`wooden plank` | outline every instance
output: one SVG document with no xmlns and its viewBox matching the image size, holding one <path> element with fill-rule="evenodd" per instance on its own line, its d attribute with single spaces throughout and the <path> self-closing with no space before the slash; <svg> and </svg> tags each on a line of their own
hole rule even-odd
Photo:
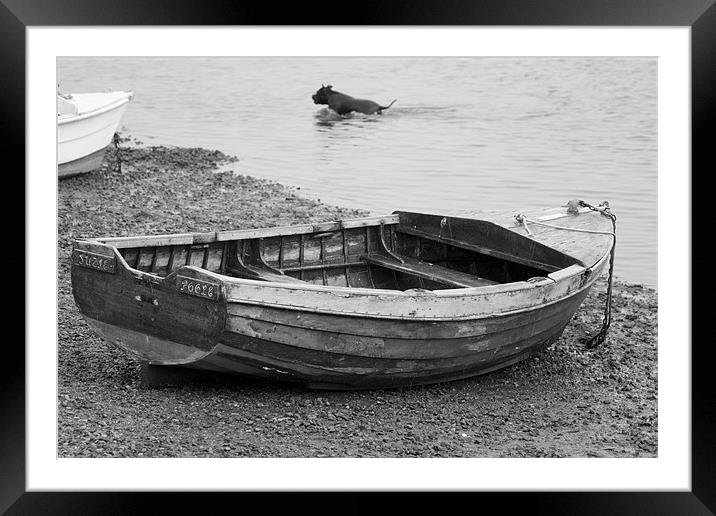
<svg viewBox="0 0 716 516">
<path fill-rule="evenodd" d="M 453 357 L 430 359 L 404 359 L 373 357 L 368 357 L 300 348 L 267 340 L 242 336 L 226 332 L 222 337 L 221 352 L 233 357 L 240 362 L 245 358 L 251 358 L 267 366 L 276 367 L 301 380 L 320 379 L 331 373 L 342 373 L 355 380 L 361 378 L 367 381 L 375 380 L 385 376 L 406 374 L 412 376 L 417 374 L 462 367 L 486 357 L 493 357 L 494 350 L 486 350 L 474 353 L 467 361 L 465 357 Z"/>
<path fill-rule="evenodd" d="M 149 267 L 149 272 L 156 273 L 157 261 L 159 248 L 155 247 L 151 250 L 153 250 L 151 263 Z"/>
<path fill-rule="evenodd" d="M 244 264 L 242 265 L 236 264 L 226 268 L 227 274 L 241 278 L 254 279 L 263 281 L 283 283 L 304 283 L 306 282 L 288 275 L 275 273 L 259 267 Z"/>
<path fill-rule="evenodd" d="M 272 237 L 284 235 L 294 235 L 338 231 L 344 228 L 355 228 L 359 227 L 379 225 L 381 222 L 385 224 L 396 224 L 398 219 L 397 215 L 388 215 L 390 216 L 370 217 L 353 219 L 341 221 L 332 221 L 319 223 L 277 227 L 237 230 L 222 231 L 216 233 L 216 241 L 237 240 Z"/>
<path fill-rule="evenodd" d="M 138 257 L 138 261 L 134 268 L 146 272 L 151 272 L 150 268 L 153 257 L 153 247 L 146 247 L 140 249 L 140 253 Z"/>
<path fill-rule="evenodd" d="M 176 245 L 190 245 L 194 243 L 194 235 L 189 232 L 184 234 L 179 234 L 152 236 L 115 237 L 98 238 L 94 240 L 99 242 L 111 245 L 116 248 L 127 248 Z"/>
<path fill-rule="evenodd" d="M 223 271 L 224 253 L 224 243 L 213 243 L 208 245 L 206 252 L 206 261 L 203 267 L 207 270 L 220 273 Z"/>
<path fill-rule="evenodd" d="M 366 262 L 397 271 L 428 279 L 442 284 L 459 287 L 479 287 L 499 284 L 496 282 L 430 263 L 402 256 L 400 258 L 404 261 L 401 263 L 395 258 L 377 253 L 372 253 L 363 256 L 362 259 Z"/>
<path fill-rule="evenodd" d="M 344 220 L 341 221 L 341 227 L 347 229 L 357 228 L 365 226 L 373 226 L 383 224 L 388 225 L 397 223 L 399 219 L 398 215 L 393 214 L 391 215 L 378 216 Z"/>
<path fill-rule="evenodd" d="M 428 321 L 408 319 L 399 321 L 388 319 L 371 319 L 369 325 L 364 318 L 346 314 L 329 314 L 306 312 L 300 312 L 278 308 L 232 303 L 227 303 L 227 312 L 230 317 L 234 316 L 261 321 L 266 323 L 326 332 L 340 332 L 356 336 L 394 339 L 407 338 L 422 340 L 472 337 L 492 333 L 498 333 L 504 329 L 521 327 L 531 323 L 536 318 L 550 318 L 562 312 L 569 311 L 574 303 L 580 303 L 582 298 L 576 296 L 548 305 L 537 310 L 470 320 L 456 320 Z"/>
<path fill-rule="evenodd" d="M 310 265 L 306 265 L 302 267 L 284 267 L 282 272 L 296 272 L 314 270 L 320 270 L 324 269 L 352 267 L 356 266 L 365 267 L 366 263 L 363 261 L 350 261 L 345 263 L 343 262 L 337 262 L 322 264 Z"/>
<path fill-rule="evenodd" d="M 467 336 L 459 335 L 447 338 L 434 338 L 422 339 L 412 335 L 395 337 L 355 335 L 347 332 L 346 325 L 339 323 L 330 330 L 319 330 L 232 315 L 227 320 L 226 330 L 237 334 L 266 340 L 295 347 L 348 355 L 381 358 L 412 359 L 427 359 L 465 356 L 481 351 L 520 342 L 529 337 L 540 333 L 553 331 L 555 327 L 562 326 L 571 318 L 579 303 L 575 301 L 565 304 L 543 316 L 539 313 L 526 313 L 513 319 L 513 324 L 495 324 L 490 326 L 490 331 Z"/>
<path fill-rule="evenodd" d="M 561 267 L 540 261 L 523 257 L 505 252 L 482 245 L 475 244 L 447 237 L 438 236 L 438 235 L 418 229 L 406 226 L 400 226 L 398 229 L 399 232 L 416 236 L 464 249 L 483 254 L 508 261 L 517 263 L 541 270 L 547 272 L 553 272 L 560 269 Z"/>
<path fill-rule="evenodd" d="M 531 336 L 519 342 L 512 342 L 496 349 L 488 349 L 461 356 L 429 359 L 368 357 L 298 348 L 255 337 L 248 337 L 227 332 L 222 336 L 222 343 L 217 350 L 219 354 L 236 362 L 238 366 L 251 365 L 257 369 L 278 370 L 286 380 L 311 381 L 352 388 L 372 388 L 390 385 L 420 384 L 472 376 L 481 372 L 491 370 L 527 356 L 531 352 L 558 338 L 563 330 L 563 325 Z M 209 356 L 207 361 L 211 362 L 215 356 Z M 496 350 L 501 356 L 495 360 Z"/>
</svg>

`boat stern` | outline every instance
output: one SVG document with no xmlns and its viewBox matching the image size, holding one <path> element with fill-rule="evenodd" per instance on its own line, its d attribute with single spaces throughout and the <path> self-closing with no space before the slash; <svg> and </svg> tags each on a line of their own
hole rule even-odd
<svg viewBox="0 0 716 516">
<path fill-rule="evenodd" d="M 76 305 L 90 326 L 106 341 L 127 351 L 152 364 L 190 364 L 210 354 L 217 344 L 226 322 L 226 288 L 220 276 L 193 266 L 185 266 L 164 277 L 131 269 L 115 247 L 92 241 L 75 241 L 71 256 L 72 266 L 71 270 L 72 290 Z"/>
</svg>

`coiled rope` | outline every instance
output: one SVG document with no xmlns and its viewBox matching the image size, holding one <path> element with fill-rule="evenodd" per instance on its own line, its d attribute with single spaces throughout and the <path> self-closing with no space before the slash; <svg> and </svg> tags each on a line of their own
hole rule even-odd
<svg viewBox="0 0 716 516">
<path fill-rule="evenodd" d="M 612 245 L 610 251 L 610 258 L 607 295 L 605 309 L 605 313 L 600 331 L 586 342 L 585 346 L 588 348 L 593 348 L 603 343 L 606 339 L 608 329 L 611 323 L 612 291 L 614 260 L 616 241 L 616 217 L 610 210 L 607 200 L 595 207 L 581 200 L 573 200 L 568 203 L 568 213 L 578 213 L 578 207 L 585 207 L 593 211 L 598 212 L 611 219 L 613 228 L 612 232 L 560 226 L 546 223 L 541 221 L 528 218 L 523 214 L 519 214 L 514 217 L 518 223 L 522 224 L 530 237 L 532 233 L 527 225 L 528 222 L 549 227 L 556 229 L 586 233 L 612 235 Z"/>
</svg>

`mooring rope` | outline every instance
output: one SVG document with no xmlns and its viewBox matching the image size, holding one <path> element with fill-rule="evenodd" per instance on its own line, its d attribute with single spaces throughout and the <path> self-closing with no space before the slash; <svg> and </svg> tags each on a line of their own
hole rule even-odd
<svg viewBox="0 0 716 516">
<path fill-rule="evenodd" d="M 532 233 L 527 225 L 528 222 L 549 227 L 556 229 L 596 234 L 602 234 L 612 236 L 612 245 L 610 251 L 610 257 L 607 296 L 604 316 L 601 329 L 595 336 L 590 338 L 586 343 L 586 348 L 593 348 L 601 344 L 606 340 L 607 332 L 611 322 L 612 292 L 614 258 L 616 242 L 616 217 L 610 210 L 608 201 L 605 201 L 597 207 L 591 205 L 581 200 L 570 201 L 568 212 L 578 213 L 576 206 L 588 208 L 610 218 L 612 222 L 612 232 L 560 226 L 551 224 L 529 218 L 522 214 L 514 216 L 518 223 L 521 223 L 530 236 Z"/>
<path fill-rule="evenodd" d="M 120 145 L 119 147 L 120 140 L 119 133 L 115 132 L 112 139 L 115 149 L 115 153 L 117 166 L 117 170 L 121 175 L 122 171 L 122 159 L 120 151 Z"/>
<path fill-rule="evenodd" d="M 556 229 L 573 231 L 587 233 L 608 235 L 616 237 L 615 233 L 607 231 L 590 230 L 581 228 L 577 228 L 567 227 L 550 224 L 537 220 L 528 218 L 522 214 L 515 215 L 517 221 L 523 224 L 529 235 L 533 234 L 529 229 L 526 224 L 527 222 L 549 227 Z"/>
</svg>

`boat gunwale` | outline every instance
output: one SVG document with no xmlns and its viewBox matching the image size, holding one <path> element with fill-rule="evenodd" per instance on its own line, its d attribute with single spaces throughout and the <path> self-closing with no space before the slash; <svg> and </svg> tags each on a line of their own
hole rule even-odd
<svg viewBox="0 0 716 516">
<path fill-rule="evenodd" d="M 584 267 L 576 264 L 551 274 L 559 275 L 556 279 L 547 277 L 547 281 L 534 282 L 522 281 L 486 286 L 433 290 L 426 293 L 383 289 L 372 289 L 317 285 L 309 284 L 305 285 L 263 281 L 229 277 L 225 284 L 240 287 L 241 283 L 262 287 L 342 294 L 350 293 L 349 297 L 378 297 L 384 300 L 387 295 L 396 298 L 422 298 L 446 300 L 481 295 L 496 295 L 514 293 L 522 291 L 534 291 L 541 288 L 552 287 L 560 283 L 564 283 L 585 274 L 587 270 L 591 271 L 578 287 L 548 301 L 520 308 L 487 314 L 432 316 L 428 317 L 416 315 L 411 316 L 410 320 L 431 322 L 478 320 L 513 315 L 542 308 L 574 296 L 591 287 L 599 276 L 592 272 L 604 267 L 609 257 L 608 252 L 591 267 Z M 227 290 L 227 303 L 238 304 L 246 304 L 313 313 L 344 316 L 352 316 L 379 319 L 405 320 L 405 316 L 382 313 L 354 312 L 342 311 L 316 307 L 305 307 L 293 305 L 267 302 L 263 300 L 248 300 L 244 298 L 230 297 Z M 215 275 L 223 279 L 223 275 Z"/>
<path fill-rule="evenodd" d="M 228 286 L 251 285 L 255 286 L 289 290 L 298 290 L 315 292 L 350 293 L 350 297 L 356 296 L 385 298 L 386 296 L 401 297 L 437 297 L 441 298 L 462 297 L 473 294 L 481 294 L 490 293 L 499 294 L 523 290 L 532 290 L 537 287 L 549 285 L 569 279 L 584 273 L 588 269 L 595 269 L 608 257 L 608 253 L 591 267 L 586 267 L 576 264 L 549 274 L 542 280 L 537 282 L 519 281 L 475 287 L 462 287 L 447 289 L 424 290 L 416 289 L 401 290 L 328 285 L 320 285 L 309 283 L 294 283 L 278 282 L 235 277 L 211 271 L 192 265 L 185 265 L 178 269 L 187 268 L 195 270 L 221 281 Z M 114 245 L 99 242 L 110 247 L 114 251 L 115 256 L 126 269 L 136 275 L 152 277 L 162 280 L 169 276 L 163 276 L 131 267 Z M 98 243 L 94 240 L 77 240 L 76 242 Z M 228 298 L 229 302 L 234 299 Z"/>
<path fill-rule="evenodd" d="M 76 115 L 63 115 L 57 117 L 57 125 L 65 125 L 109 112 L 114 110 L 128 103 L 132 100 L 134 93 L 131 91 L 124 91 L 122 92 L 111 92 L 114 93 L 124 93 L 124 96 L 118 98 L 111 103 Z"/>
<path fill-rule="evenodd" d="M 611 254 L 608 249 L 593 265 L 574 264 L 547 274 L 542 280 L 532 282 L 523 280 L 493 285 L 439 289 L 424 291 L 420 289 L 399 290 L 329 285 L 320 285 L 309 283 L 288 283 L 235 277 L 188 265 L 183 266 L 195 269 L 216 278 L 228 286 L 250 285 L 278 289 L 344 294 L 348 293 L 352 296 L 384 298 L 388 296 L 399 298 L 417 297 L 458 298 L 476 294 L 499 294 L 522 291 L 527 291 L 565 281 L 601 267 Z M 164 276 L 130 267 L 118 249 L 148 246 L 193 245 L 205 244 L 250 238 L 258 238 L 291 234 L 304 234 L 384 224 L 396 225 L 400 222 L 398 212 L 387 216 L 374 216 L 318 223 L 253 229 L 140 236 L 108 237 L 81 239 L 74 240 L 76 244 L 82 242 L 106 245 L 112 249 L 122 265 L 134 274 L 150 276 L 164 280 Z"/>
<path fill-rule="evenodd" d="M 428 317 L 416 315 L 410 317 L 409 320 L 419 322 L 429 322 L 477 321 L 484 319 L 494 319 L 505 316 L 512 316 L 541 309 L 573 297 L 592 287 L 596 278 L 586 282 L 576 289 L 568 292 L 564 295 L 545 302 L 538 303 L 528 306 L 501 312 L 493 312 L 488 314 L 433 316 Z M 341 311 L 311 307 L 304 307 L 233 298 L 227 298 L 227 303 L 236 304 L 246 304 L 311 313 L 317 313 L 328 315 L 359 317 L 369 319 L 380 319 L 402 321 L 407 320 L 405 316 L 399 315 L 359 312 L 353 312 Z M 469 290 L 474 291 L 481 290 L 488 287 L 472 287 L 461 289 L 451 289 L 462 291 Z M 508 291 L 494 292 L 489 293 L 501 294 L 512 291 L 525 290 L 521 285 L 520 289 L 515 288 Z M 463 292 L 457 297 L 464 297 L 471 294 L 486 293 L 484 292 Z M 527 288 L 535 288 L 547 286 L 543 285 L 532 285 Z M 278 283 L 273 284 L 282 287 L 286 284 Z M 506 285 L 512 285 L 525 282 L 514 282 Z M 392 293 L 397 291 L 386 290 L 383 292 Z M 450 290 L 442 290 L 437 292 L 450 292 Z M 438 296 L 444 299 L 447 296 Z"/>
<path fill-rule="evenodd" d="M 109 245 L 118 249 L 145 246 L 186 245 L 203 244 L 237 240 L 259 238 L 265 238 L 284 235 L 296 235 L 356 228 L 361 227 L 398 224 L 400 218 L 396 213 L 391 215 L 375 216 L 307 224 L 248 229 L 201 232 L 173 233 L 160 235 L 129 236 L 117 237 L 101 237 L 84 240 Z"/>
<path fill-rule="evenodd" d="M 383 299 L 387 297 L 400 298 L 427 298 L 445 300 L 467 297 L 473 295 L 495 295 L 513 293 L 523 291 L 531 291 L 565 282 L 584 274 L 588 270 L 593 271 L 602 268 L 610 256 L 607 252 L 600 260 L 590 267 L 584 267 L 576 264 L 550 274 L 559 276 L 536 282 L 521 281 L 487 286 L 421 291 L 359 288 L 308 284 L 275 282 L 232 277 L 190 265 L 184 266 L 171 274 L 178 274 L 181 269 L 194 270 L 221 282 L 226 293 L 226 302 L 231 303 L 267 306 L 304 312 L 311 312 L 372 318 L 404 320 L 404 316 L 387 314 L 338 311 L 315 307 L 307 307 L 230 297 L 228 292 L 231 287 L 239 288 L 243 285 L 286 290 L 299 290 L 326 293 L 358 298 L 375 297 Z M 494 312 L 489 314 L 436 316 L 427 317 L 414 315 L 411 320 L 435 321 L 476 320 L 511 315 L 540 308 L 573 296 L 592 286 L 596 279 L 595 275 L 591 273 L 578 288 L 546 302 L 503 312 Z M 117 249 L 112 248 L 121 265 L 131 274 L 137 277 L 152 277 L 162 281 L 167 277 L 131 268 Z"/>
</svg>

